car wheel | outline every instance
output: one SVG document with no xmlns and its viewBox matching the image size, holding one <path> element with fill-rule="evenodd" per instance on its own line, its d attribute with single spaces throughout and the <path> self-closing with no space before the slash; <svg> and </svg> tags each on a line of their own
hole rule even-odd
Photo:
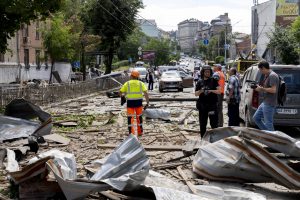
<svg viewBox="0 0 300 200">
<path fill-rule="evenodd" d="M 245 115 L 245 127 L 252 127 L 252 125 L 250 123 L 250 114 L 248 110 L 246 110 Z"/>
<path fill-rule="evenodd" d="M 160 86 L 159 88 L 159 92 L 162 93 L 163 91 L 163 90 Z"/>
</svg>

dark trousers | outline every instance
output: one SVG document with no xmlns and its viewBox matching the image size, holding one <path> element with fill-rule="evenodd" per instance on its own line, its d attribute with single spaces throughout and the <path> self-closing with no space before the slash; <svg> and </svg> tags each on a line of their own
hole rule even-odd
<svg viewBox="0 0 300 200">
<path fill-rule="evenodd" d="M 202 139 L 206 131 L 207 121 L 209 116 L 211 128 L 217 128 L 218 126 L 218 118 L 217 105 L 215 106 L 200 105 L 199 113 L 200 131 L 201 137 Z"/>
<path fill-rule="evenodd" d="M 223 127 L 223 102 L 224 94 L 218 94 L 218 127 Z"/>
<path fill-rule="evenodd" d="M 148 85 L 148 90 L 153 90 L 153 85 L 154 81 L 153 80 L 149 80 Z"/>
<path fill-rule="evenodd" d="M 229 103 L 228 106 L 228 115 L 229 119 L 228 126 L 238 126 L 240 125 L 239 110 L 239 103 Z"/>
</svg>

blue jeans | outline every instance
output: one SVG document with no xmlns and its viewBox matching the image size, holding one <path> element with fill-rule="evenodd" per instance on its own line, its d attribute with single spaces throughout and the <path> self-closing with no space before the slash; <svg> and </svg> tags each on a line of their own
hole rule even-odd
<svg viewBox="0 0 300 200">
<path fill-rule="evenodd" d="M 269 104 L 262 103 L 258 108 L 255 113 L 253 117 L 253 119 L 258 127 L 262 130 L 274 131 L 273 120 L 275 112 L 275 106 L 267 105 Z"/>
</svg>

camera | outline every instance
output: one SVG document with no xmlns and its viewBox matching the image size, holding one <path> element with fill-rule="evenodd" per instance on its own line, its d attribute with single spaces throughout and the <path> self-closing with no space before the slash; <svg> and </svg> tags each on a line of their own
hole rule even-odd
<svg viewBox="0 0 300 200">
<path fill-rule="evenodd" d="M 210 93 L 207 91 L 211 89 L 207 86 L 206 86 L 201 89 L 204 91 L 204 95 L 206 96 Z"/>
<path fill-rule="evenodd" d="M 252 89 L 256 89 L 258 86 L 259 85 L 255 82 L 252 82 L 250 85 L 251 90 Z"/>
</svg>

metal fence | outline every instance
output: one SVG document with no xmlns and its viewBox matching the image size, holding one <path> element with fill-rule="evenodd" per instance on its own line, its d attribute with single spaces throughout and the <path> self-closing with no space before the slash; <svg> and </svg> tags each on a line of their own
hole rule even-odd
<svg viewBox="0 0 300 200">
<path fill-rule="evenodd" d="M 12 100 L 16 98 L 23 98 L 30 101 L 35 104 L 40 105 L 46 105 L 50 103 L 59 102 L 67 99 L 71 99 L 86 95 L 97 92 L 113 89 L 118 87 L 121 85 L 118 83 L 123 83 L 122 84 L 128 80 L 128 76 L 122 76 L 124 75 L 112 78 L 108 76 L 98 78 L 82 82 L 71 84 L 51 85 L 43 87 L 38 85 L 27 85 L 26 87 L 22 87 L 11 85 L 0 86 L 0 107 L 4 107 Z"/>
</svg>

